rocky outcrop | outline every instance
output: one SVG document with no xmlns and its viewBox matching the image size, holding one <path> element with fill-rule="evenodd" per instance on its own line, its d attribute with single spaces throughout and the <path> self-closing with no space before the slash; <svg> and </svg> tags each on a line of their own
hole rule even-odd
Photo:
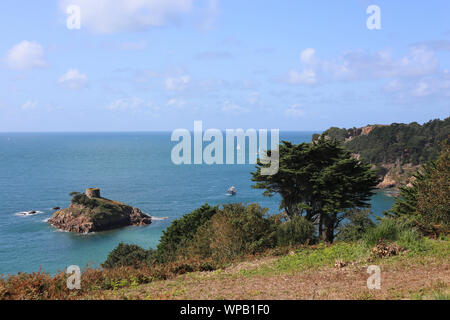
<svg viewBox="0 0 450 320">
<path fill-rule="evenodd" d="M 127 205 L 123 203 L 103 198 L 88 197 L 84 194 L 78 194 L 72 199 L 72 203 L 68 208 L 57 211 L 53 215 L 48 221 L 53 226 L 62 230 L 78 233 L 87 233 L 111 230 L 128 226 L 139 226 L 151 224 L 151 217 L 143 213 L 140 209 Z"/>
<path fill-rule="evenodd" d="M 381 175 L 381 181 L 376 188 L 383 189 L 392 188 L 396 189 L 402 186 L 411 185 L 415 178 L 414 175 L 419 169 L 420 165 L 415 166 L 410 164 L 405 164 L 401 165 L 399 162 L 395 164 L 382 164 L 381 166 L 385 171 L 385 173 Z"/>
<path fill-rule="evenodd" d="M 383 180 L 377 186 L 377 188 L 382 189 L 392 188 L 396 188 L 398 185 L 398 181 L 395 180 L 391 177 L 387 175 L 383 177 Z"/>
</svg>

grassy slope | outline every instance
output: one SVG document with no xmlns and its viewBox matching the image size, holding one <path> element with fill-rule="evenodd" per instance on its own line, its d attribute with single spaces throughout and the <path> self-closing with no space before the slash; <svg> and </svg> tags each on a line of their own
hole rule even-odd
<svg viewBox="0 0 450 320">
<path fill-rule="evenodd" d="M 95 299 L 448 299 L 450 295 L 450 264 L 448 260 L 450 253 L 450 240 L 435 241 L 426 239 L 420 250 L 410 250 L 400 256 L 385 258 L 371 258 L 370 249 L 360 244 L 339 243 L 328 247 L 322 245 L 298 250 L 282 257 L 266 256 L 233 265 L 225 269 L 209 272 L 199 272 L 186 274 L 169 280 L 157 281 L 147 285 L 129 287 L 112 291 L 102 291 L 91 294 L 88 298 Z M 382 270 L 382 290 L 368 290 L 366 286 L 367 274 L 367 265 L 379 265 Z M 336 262 L 343 262 L 345 267 L 336 267 Z"/>
</svg>

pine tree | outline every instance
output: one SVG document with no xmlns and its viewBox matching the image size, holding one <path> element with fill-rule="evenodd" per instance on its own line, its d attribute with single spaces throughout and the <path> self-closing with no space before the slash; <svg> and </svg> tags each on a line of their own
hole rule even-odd
<svg viewBox="0 0 450 320">
<path fill-rule="evenodd" d="M 369 201 L 378 182 L 375 172 L 371 170 L 369 166 L 356 159 L 335 140 L 328 140 L 323 137 L 311 143 L 304 143 L 297 145 L 283 141 L 279 148 L 280 166 L 278 173 L 271 176 L 261 176 L 261 168 L 268 166 L 261 163 L 257 164 L 252 180 L 257 183 L 252 187 L 259 189 L 265 189 L 264 195 L 269 196 L 280 194 L 282 198 L 280 209 L 284 209 L 288 217 L 302 216 L 318 225 L 319 234 L 326 242 L 333 242 L 336 229 L 344 218 L 345 211 L 353 208 L 370 206 Z"/>
</svg>

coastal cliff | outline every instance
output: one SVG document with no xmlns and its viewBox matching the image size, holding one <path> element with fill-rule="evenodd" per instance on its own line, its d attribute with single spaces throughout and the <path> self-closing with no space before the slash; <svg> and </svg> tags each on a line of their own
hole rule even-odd
<svg viewBox="0 0 450 320">
<path fill-rule="evenodd" d="M 371 164 L 373 169 L 376 170 L 381 182 L 377 187 L 381 189 L 388 188 L 397 188 L 401 186 L 410 184 L 414 178 L 413 176 L 421 166 L 429 161 L 436 159 L 443 141 L 450 138 L 449 134 L 450 130 L 450 117 L 443 120 L 436 119 L 421 125 L 415 122 L 408 124 L 403 124 L 395 123 L 388 125 L 368 125 L 364 127 L 348 129 L 333 127 L 322 133 L 322 135 L 317 134 L 313 135 L 313 140 L 317 140 L 321 135 L 326 139 L 334 139 L 342 143 L 345 148 L 352 152 L 357 159 L 363 160 Z"/>
<path fill-rule="evenodd" d="M 374 165 L 373 168 L 379 172 L 379 175 L 382 180 L 378 185 L 377 188 L 381 189 L 392 188 L 398 189 L 401 186 L 411 186 L 411 184 L 415 179 L 414 175 L 419 169 L 422 165 L 413 165 L 409 163 L 403 164 L 395 163 L 397 164 L 381 164 L 378 166 Z"/>
<path fill-rule="evenodd" d="M 87 189 L 85 194 L 77 193 L 73 193 L 72 203 L 68 208 L 56 211 L 48 221 L 53 226 L 62 230 L 78 233 L 87 233 L 105 231 L 128 226 L 139 226 L 151 224 L 151 217 L 145 214 L 139 209 L 120 202 L 100 197 L 100 189 Z"/>
</svg>

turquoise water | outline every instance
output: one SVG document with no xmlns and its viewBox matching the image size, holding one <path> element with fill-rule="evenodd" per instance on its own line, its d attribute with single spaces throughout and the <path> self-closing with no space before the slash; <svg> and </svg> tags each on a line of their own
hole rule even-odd
<svg viewBox="0 0 450 320">
<path fill-rule="evenodd" d="M 276 214 L 279 204 L 279 197 L 268 198 L 262 196 L 261 191 L 252 189 L 251 175 L 254 165 L 177 166 L 171 163 L 170 154 L 175 143 L 170 141 L 170 133 L 41 133 L 37 134 L 1 133 L 0 141 L 0 274 L 37 271 L 41 268 L 50 273 L 65 269 L 68 265 L 97 266 L 104 261 L 108 253 L 120 242 L 133 243 L 147 248 L 156 246 L 162 231 L 175 219 L 207 202 L 213 204 L 236 202 L 257 202 Z M 156 221 L 145 227 L 133 227 L 107 232 L 88 235 L 79 235 L 58 231 L 47 224 L 46 220 L 51 216 L 53 207 L 67 207 L 70 203 L 69 192 L 82 191 L 87 187 L 98 187 L 102 189 L 102 196 L 130 204 L 153 216 L 170 218 L 168 220 Z M 373 211 L 378 214 L 392 206 L 393 199 L 381 193 L 377 193 L 372 200 Z M 283 132 L 280 139 L 299 143 L 311 140 L 312 132 Z M 232 185 L 236 186 L 238 193 L 235 197 L 226 197 L 226 190 Z M 33 216 L 20 216 L 16 213 L 33 210 L 42 212 Z"/>
</svg>

